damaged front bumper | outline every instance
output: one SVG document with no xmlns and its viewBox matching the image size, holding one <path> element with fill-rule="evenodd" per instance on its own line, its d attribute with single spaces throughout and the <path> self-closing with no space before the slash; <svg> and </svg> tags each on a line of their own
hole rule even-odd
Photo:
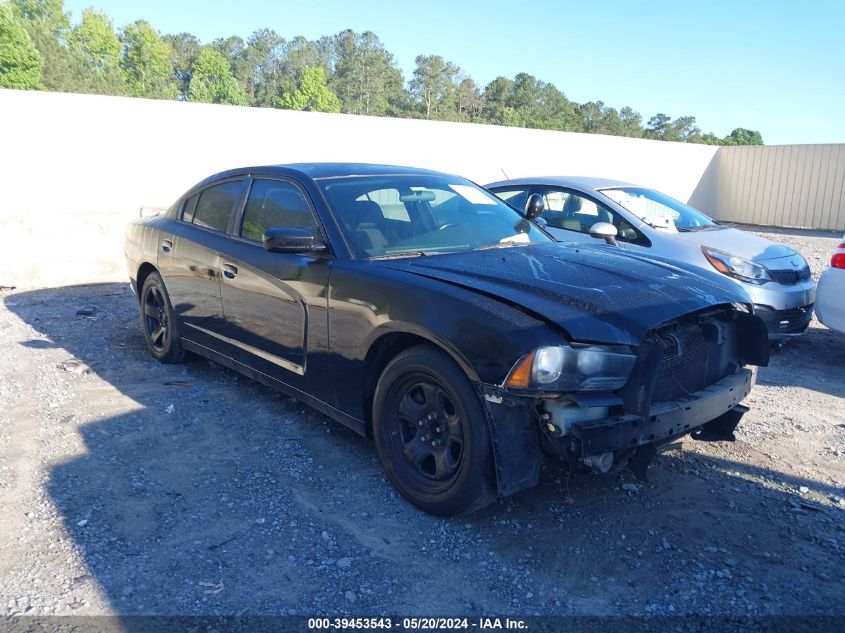
<svg viewBox="0 0 845 633">
<path fill-rule="evenodd" d="M 754 382 L 753 369 L 745 368 L 682 400 L 653 404 L 647 418 L 629 415 L 609 417 L 599 421 L 576 423 L 571 426 L 571 453 L 583 459 L 604 454 L 610 452 L 614 453 L 648 444 L 657 444 L 694 431 L 734 409 L 749 394 Z"/>
<path fill-rule="evenodd" d="M 658 445 L 687 434 L 706 440 L 732 440 L 734 429 L 747 409 L 739 404 L 750 392 L 755 381 L 756 368 L 741 368 L 736 373 L 682 399 L 652 404 L 648 416 L 624 414 L 571 423 L 563 435 L 546 414 L 538 414 L 538 401 L 512 397 L 491 386 L 479 385 L 485 404 L 494 452 L 498 491 L 505 496 L 537 484 L 545 453 L 555 455 L 573 464 L 596 466 L 602 457 L 611 463 L 623 456 L 632 457 L 631 466 L 641 476 Z"/>
</svg>

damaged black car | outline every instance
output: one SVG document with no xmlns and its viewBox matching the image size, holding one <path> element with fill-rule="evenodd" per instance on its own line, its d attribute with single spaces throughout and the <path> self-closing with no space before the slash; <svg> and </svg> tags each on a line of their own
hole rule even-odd
<svg viewBox="0 0 845 633">
<path fill-rule="evenodd" d="M 745 409 L 740 403 L 754 385 L 753 366 L 768 363 L 768 333 L 741 290 L 715 273 L 648 256 L 620 254 L 604 245 L 557 244 L 534 220 L 539 212 L 534 198 L 523 215 L 464 178 L 426 170 L 379 165 L 314 163 L 237 169 L 214 175 L 190 189 L 165 213 L 129 224 L 125 245 L 131 283 L 138 297 L 147 348 L 161 362 L 183 362 L 191 353 L 204 356 L 293 396 L 354 430 L 372 438 L 388 478 L 407 500 L 428 512 L 447 516 L 473 510 L 537 483 L 544 459 L 561 459 L 575 468 L 605 472 L 627 464 L 642 476 L 657 447 L 687 433 L 706 439 L 730 439 Z M 249 424 L 249 402 L 244 402 L 244 415 L 232 424 Z"/>
</svg>

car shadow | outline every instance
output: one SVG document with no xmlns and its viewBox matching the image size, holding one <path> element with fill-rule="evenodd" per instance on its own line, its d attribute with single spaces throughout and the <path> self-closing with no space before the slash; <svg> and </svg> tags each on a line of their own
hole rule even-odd
<svg viewBox="0 0 845 633">
<path fill-rule="evenodd" d="M 404 502 L 386 482 L 371 443 L 291 399 L 203 359 L 180 366 L 159 364 L 145 350 L 133 296 L 122 283 L 7 294 L 4 305 L 35 332 L 23 345 L 56 364 L 51 368 L 78 394 L 62 405 L 61 418 L 75 425 L 86 449 L 51 465 L 46 489 L 97 587 L 128 630 L 137 630 L 133 615 L 452 614 L 789 614 L 843 614 L 843 490 L 835 486 L 724 458 L 672 450 L 658 457 L 644 486 L 624 472 L 610 476 L 575 475 L 549 464 L 538 487 L 499 502 L 475 515 L 446 520 L 425 515 Z M 76 314 L 81 305 L 95 307 L 87 314 Z"/>
</svg>

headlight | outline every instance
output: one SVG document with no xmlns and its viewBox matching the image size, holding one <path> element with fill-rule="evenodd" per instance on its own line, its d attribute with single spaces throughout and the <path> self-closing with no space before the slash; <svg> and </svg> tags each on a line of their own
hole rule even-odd
<svg viewBox="0 0 845 633">
<path fill-rule="evenodd" d="M 565 392 L 615 390 L 625 385 L 637 357 L 622 348 L 612 348 L 596 346 L 574 347 L 566 346 L 551 346 L 539 348 L 523 356 L 514 366 L 505 381 L 505 387 L 519 389 L 535 389 L 550 392 Z"/>
<path fill-rule="evenodd" d="M 747 259 L 721 251 L 702 246 L 701 248 L 703 253 L 712 266 L 718 271 L 731 277 L 744 281 L 756 284 L 763 284 L 771 280 L 768 270 L 762 265 Z"/>
</svg>

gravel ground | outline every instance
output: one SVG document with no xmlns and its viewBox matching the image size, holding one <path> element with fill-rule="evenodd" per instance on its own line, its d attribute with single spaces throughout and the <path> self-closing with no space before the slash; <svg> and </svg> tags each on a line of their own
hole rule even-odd
<svg viewBox="0 0 845 633">
<path fill-rule="evenodd" d="M 558 466 L 547 466 L 540 487 L 500 501 L 480 514 L 451 520 L 428 517 L 402 501 L 385 480 L 371 444 L 296 402 L 205 360 L 182 366 L 161 366 L 145 352 L 136 309 L 125 283 L 0 294 L 0 614 L 363 614 L 590 614 L 845 614 L 845 469 L 845 338 L 814 322 L 809 333 L 775 354 L 746 403 L 751 406 L 732 444 L 685 443 L 657 457 L 646 485 L 637 485 L 630 474 L 568 477 Z M 807 256 L 817 276 L 836 244 L 835 237 L 779 232 L 764 235 L 795 246 Z"/>
</svg>

